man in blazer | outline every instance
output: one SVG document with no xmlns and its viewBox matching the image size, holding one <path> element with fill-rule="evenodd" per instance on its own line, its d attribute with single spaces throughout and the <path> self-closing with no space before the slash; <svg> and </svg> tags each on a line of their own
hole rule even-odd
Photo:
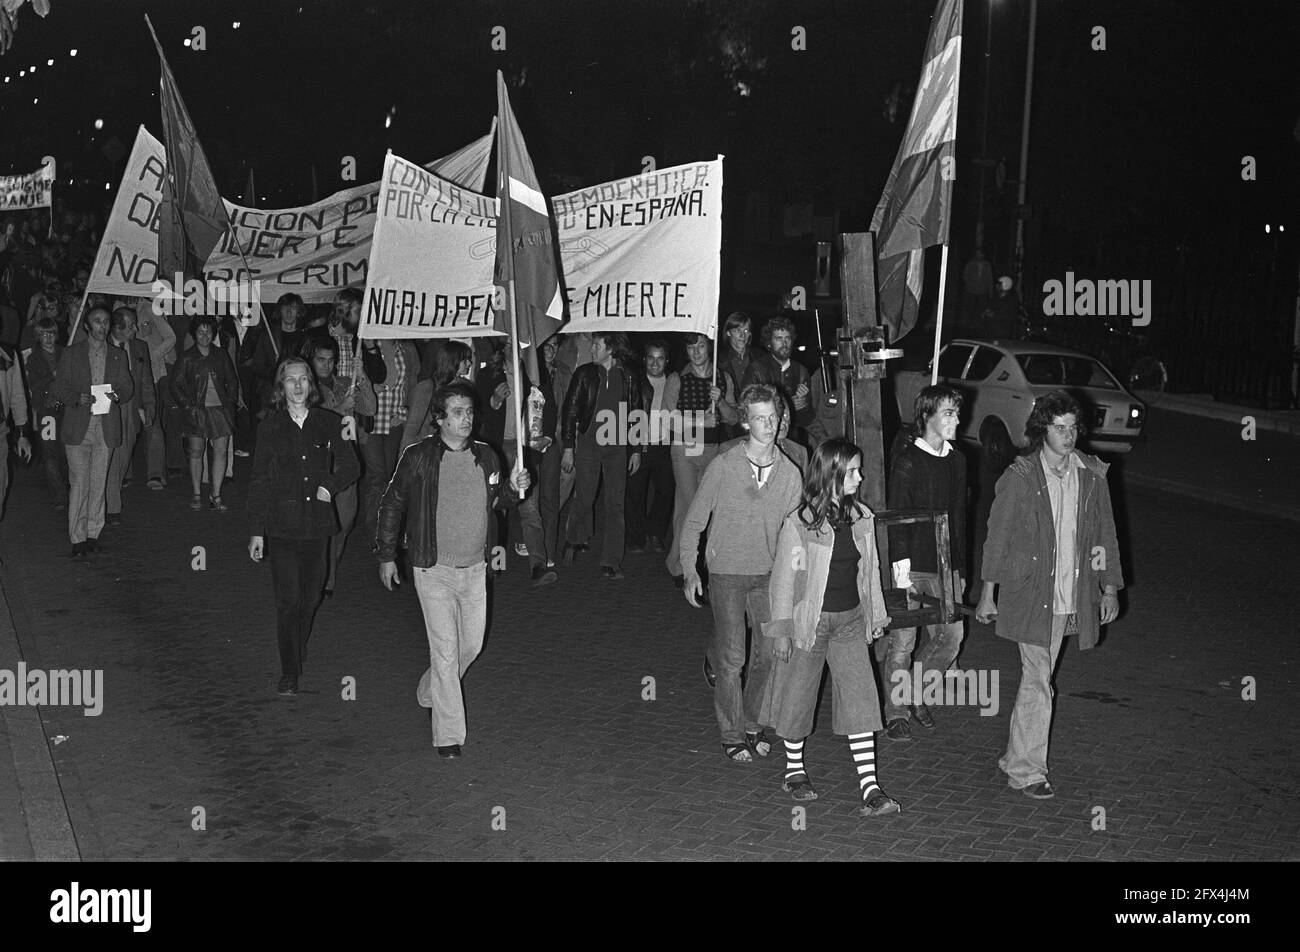
<svg viewBox="0 0 1300 952">
<path fill-rule="evenodd" d="M 61 356 L 52 392 L 65 407 L 62 429 L 62 439 L 68 459 L 71 489 L 68 508 L 69 528 L 73 558 L 95 552 L 105 519 L 105 494 L 111 451 L 122 443 L 121 403 L 132 400 L 135 389 L 126 353 L 108 343 L 107 338 L 111 318 L 107 308 L 93 307 L 86 317 L 87 338 L 66 348 Z M 109 385 L 107 412 L 94 413 L 94 386 Z"/>
<path fill-rule="evenodd" d="M 107 523 L 110 527 L 120 525 L 122 508 L 121 489 L 129 471 L 136 442 L 142 431 L 152 427 L 157 413 L 154 377 L 149 346 L 145 341 L 137 339 L 138 322 L 136 312 L 130 307 L 123 306 L 114 310 L 111 321 L 112 327 L 108 343 L 126 353 L 134 387 L 134 395 L 120 404 L 122 423 L 122 442 L 113 452 L 108 469 L 106 493 Z"/>
</svg>

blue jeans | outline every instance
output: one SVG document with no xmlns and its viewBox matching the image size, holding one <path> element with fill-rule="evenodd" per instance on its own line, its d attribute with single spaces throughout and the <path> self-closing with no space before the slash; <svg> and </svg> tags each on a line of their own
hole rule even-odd
<svg viewBox="0 0 1300 952">
<path fill-rule="evenodd" d="M 823 669 L 829 663 L 832 689 L 832 732 L 840 736 L 878 731 L 882 728 L 881 709 L 862 609 L 860 605 L 845 612 L 822 612 L 818 623 L 814 645 L 808 650 L 794 648 L 788 662 L 774 660 L 769 691 L 770 704 L 764 706 L 763 714 L 781 738 L 798 741 L 811 733 Z"/>
<path fill-rule="evenodd" d="M 949 668 L 957 658 L 963 636 L 963 625 L 960 618 L 948 624 L 926 626 L 930 637 L 927 643 L 914 660 L 922 665 L 923 673 L 936 670 L 941 674 Z M 913 652 L 918 629 L 914 628 L 892 629 L 888 637 L 886 669 L 884 680 L 886 685 L 897 684 L 896 673 L 902 671 L 908 685 L 912 683 Z M 919 592 L 937 598 L 940 593 L 938 573 L 911 572 L 911 580 Z M 893 703 L 893 691 L 889 690 L 884 714 L 887 720 L 910 719 L 910 712 L 907 706 Z M 954 570 L 954 590 L 959 600 L 962 593 L 960 578 Z"/>
<path fill-rule="evenodd" d="M 714 619 L 714 631 L 708 654 L 717 679 L 714 690 L 715 712 L 724 746 L 743 743 L 746 733 L 760 730 L 759 717 L 772 663 L 770 642 L 755 631 L 747 676 L 742 689 L 741 672 L 746 662 L 746 602 L 750 591 L 759 591 L 766 599 L 769 576 L 727 575 L 712 573 L 710 577 L 709 598 Z"/>
<path fill-rule="evenodd" d="M 998 765 L 1008 776 L 1009 787 L 1020 789 L 1047 780 L 1047 761 L 1049 737 L 1054 701 L 1054 689 L 1051 682 L 1061 648 L 1068 615 L 1053 614 L 1050 647 L 1019 643 L 1022 666 L 1021 680 L 1011 720 L 1007 750 Z"/>
</svg>

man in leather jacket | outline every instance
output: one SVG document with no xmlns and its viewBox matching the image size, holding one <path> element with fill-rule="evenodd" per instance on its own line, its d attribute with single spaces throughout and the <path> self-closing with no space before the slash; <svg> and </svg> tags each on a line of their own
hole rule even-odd
<svg viewBox="0 0 1300 952">
<path fill-rule="evenodd" d="M 641 371 L 630 364 L 628 339 L 621 332 L 594 332 L 591 347 L 592 362 L 577 367 L 565 398 L 562 416 L 563 472 L 576 472 L 574 506 L 567 525 L 564 565 L 572 565 L 578 552 L 587 550 L 593 530 L 593 506 L 600 483 L 604 480 L 604 534 L 601 553 L 601 576 L 608 579 L 623 579 L 621 567 L 625 546 L 624 500 L 628 474 L 636 472 L 640 464 L 640 452 L 648 437 L 647 411 L 653 394 Z"/>
<path fill-rule="evenodd" d="M 509 493 L 495 453 L 486 444 L 472 439 L 476 397 L 473 387 L 465 381 L 453 381 L 434 393 L 429 409 L 439 433 L 405 448 L 379 504 L 375 547 L 381 583 L 390 591 L 399 578 L 394 555 L 405 516 L 407 545 L 430 648 L 430 666 L 420 681 L 416 699 L 432 711 L 433 742 L 442 758 L 460 758 L 466 730 L 461 678 L 482 650 L 487 616 L 486 567 L 491 554 L 493 509 L 513 507 L 527 494 L 529 479 L 526 469 L 509 476 Z"/>
</svg>

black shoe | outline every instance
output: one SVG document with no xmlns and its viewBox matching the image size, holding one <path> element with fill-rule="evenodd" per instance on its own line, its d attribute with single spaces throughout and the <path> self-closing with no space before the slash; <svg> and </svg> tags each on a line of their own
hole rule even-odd
<svg viewBox="0 0 1300 952">
<path fill-rule="evenodd" d="M 567 567 L 573 567 L 578 553 L 588 550 L 588 545 L 582 544 L 567 543 L 564 552 L 562 559 L 562 563 Z"/>
<path fill-rule="evenodd" d="M 289 697 L 298 695 L 298 684 L 297 679 L 288 677 L 282 677 L 279 682 L 277 689 L 277 694 L 281 696 Z"/>
<path fill-rule="evenodd" d="M 106 525 L 109 527 L 119 527 L 122 523 L 122 518 L 120 513 L 109 513 L 106 518 Z"/>
<path fill-rule="evenodd" d="M 546 568 L 544 564 L 538 563 L 532 567 L 531 572 L 532 583 L 535 588 L 554 583 L 558 580 L 558 575 L 554 570 Z"/>
<path fill-rule="evenodd" d="M 621 569 L 609 566 L 601 566 L 601 574 L 604 579 L 613 580 L 619 580 L 625 578 L 624 574 Z"/>
<path fill-rule="evenodd" d="M 70 554 L 71 558 L 83 557 L 87 554 L 86 549 L 86 543 L 83 542 L 79 543 L 73 543 Z"/>
<path fill-rule="evenodd" d="M 1042 781 L 1022 788 L 1023 795 L 1035 799 L 1048 799 L 1054 797 L 1054 791 L 1049 782 Z"/>
<path fill-rule="evenodd" d="M 449 745 L 447 746 L 441 746 L 437 747 L 437 751 L 440 758 L 447 759 L 455 759 L 463 757 L 460 745 Z"/>
<path fill-rule="evenodd" d="M 89 554 L 94 554 L 100 551 L 100 547 L 98 537 L 93 538 L 88 538 L 84 544 L 85 552 Z"/>
<path fill-rule="evenodd" d="M 713 669 L 707 655 L 703 659 L 703 673 L 707 683 L 712 688 L 716 686 L 716 674 Z"/>
<path fill-rule="evenodd" d="M 908 719 L 904 718 L 895 718 L 888 723 L 885 733 L 889 739 L 897 741 L 907 741 L 911 739 L 911 733 Z"/>
<path fill-rule="evenodd" d="M 913 706 L 912 712 L 919 726 L 927 730 L 933 730 L 935 727 L 935 720 L 932 713 L 926 705 L 923 703 Z"/>
</svg>

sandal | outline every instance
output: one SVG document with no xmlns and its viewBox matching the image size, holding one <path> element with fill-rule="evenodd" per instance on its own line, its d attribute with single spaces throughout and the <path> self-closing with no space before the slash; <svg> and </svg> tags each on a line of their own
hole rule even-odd
<svg viewBox="0 0 1300 952">
<path fill-rule="evenodd" d="M 210 496 L 210 507 L 215 511 L 228 511 L 228 507 L 224 503 L 220 495 Z"/>
<path fill-rule="evenodd" d="M 201 495 L 197 494 L 192 494 L 189 506 L 193 511 L 200 511 L 202 508 L 202 502 Z"/>
<path fill-rule="evenodd" d="M 728 759 L 738 763 L 753 763 L 753 756 L 750 748 L 747 743 L 741 743 L 737 744 L 722 744 L 724 752 Z"/>
<path fill-rule="evenodd" d="M 754 756 L 765 758 L 770 754 L 772 745 L 764 730 L 759 732 L 746 734 L 746 744 Z"/>
<path fill-rule="evenodd" d="M 882 816 L 901 812 L 900 804 L 880 790 L 878 790 L 867 798 L 862 807 L 857 811 L 859 816 L 864 817 Z"/>
<path fill-rule="evenodd" d="M 806 774 L 799 774 L 783 781 L 782 786 L 783 791 L 791 793 L 793 799 L 797 801 L 810 801 L 818 799 L 818 795 Z"/>
</svg>

